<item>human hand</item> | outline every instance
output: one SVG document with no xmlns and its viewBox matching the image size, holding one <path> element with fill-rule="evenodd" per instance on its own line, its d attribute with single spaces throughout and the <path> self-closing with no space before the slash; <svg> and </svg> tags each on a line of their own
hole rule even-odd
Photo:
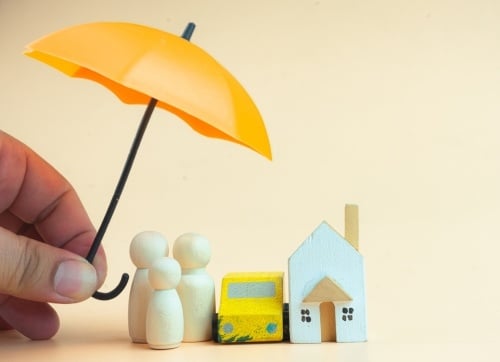
<svg viewBox="0 0 500 362">
<path fill-rule="evenodd" d="M 81 301 L 90 297 L 102 283 L 106 274 L 106 261 L 104 251 L 100 248 L 92 264 L 88 263 L 82 256 L 86 255 L 95 236 L 95 231 L 74 189 L 56 170 L 25 145 L 0 130 L 0 330 L 13 328 L 32 339 L 50 339 L 59 329 L 59 321 L 56 311 L 47 303 L 71 303 Z"/>
</svg>

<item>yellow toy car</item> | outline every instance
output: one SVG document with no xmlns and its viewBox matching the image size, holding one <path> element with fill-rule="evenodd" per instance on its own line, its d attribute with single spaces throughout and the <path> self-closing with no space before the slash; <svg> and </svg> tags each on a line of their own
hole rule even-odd
<svg viewBox="0 0 500 362">
<path fill-rule="evenodd" d="M 213 336 L 215 341 L 222 343 L 272 342 L 282 341 L 287 334 L 288 315 L 284 324 L 283 283 L 283 272 L 243 272 L 241 273 L 230 273 L 225 275 L 222 281 L 221 294 L 219 313 L 214 316 Z"/>
</svg>

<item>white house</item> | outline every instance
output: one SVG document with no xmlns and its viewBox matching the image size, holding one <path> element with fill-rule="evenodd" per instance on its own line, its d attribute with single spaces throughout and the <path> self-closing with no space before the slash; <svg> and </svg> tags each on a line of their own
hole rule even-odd
<svg viewBox="0 0 500 362">
<path fill-rule="evenodd" d="M 288 259 L 289 294 L 289 317 L 290 339 L 291 343 L 320 343 L 324 341 L 349 342 L 361 342 L 367 340 L 366 327 L 365 293 L 364 278 L 364 264 L 362 255 L 358 251 L 358 218 L 356 205 L 346 205 L 346 239 L 325 222 L 322 222 Z"/>
</svg>

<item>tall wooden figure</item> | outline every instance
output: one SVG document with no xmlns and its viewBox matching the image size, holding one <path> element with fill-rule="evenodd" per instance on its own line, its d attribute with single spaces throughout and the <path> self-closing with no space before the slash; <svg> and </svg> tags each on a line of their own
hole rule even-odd
<svg viewBox="0 0 500 362">
<path fill-rule="evenodd" d="M 154 262 L 149 271 L 148 279 L 151 285 L 154 290 L 149 303 L 146 321 L 146 336 L 147 342 L 152 349 L 170 349 L 178 347 L 182 342 L 184 326 L 183 318 L 182 305 L 176 289 L 181 277 L 181 269 L 179 264 L 175 259 L 168 257 L 162 257 Z"/>
<path fill-rule="evenodd" d="M 128 327 L 130 337 L 134 343 L 146 343 L 146 318 L 147 310 L 151 295 L 153 291 L 148 280 L 148 270 L 156 259 L 167 256 L 169 252 L 168 242 L 162 234 L 154 231 L 143 231 L 135 236 L 130 245 L 130 256 L 132 261 L 137 268 L 133 280 L 129 296 L 128 317 Z"/>
<path fill-rule="evenodd" d="M 182 268 L 182 276 L 179 284 L 177 290 L 183 306 L 184 320 L 184 342 L 194 342 L 210 340 L 212 332 L 211 333 L 212 318 L 215 311 L 215 289 L 214 282 L 210 275 L 206 272 L 206 267 L 210 260 L 211 256 L 211 249 L 209 241 L 201 235 L 194 233 L 186 233 L 177 238 L 174 243 L 173 250 L 173 256 L 180 264 Z"/>
</svg>

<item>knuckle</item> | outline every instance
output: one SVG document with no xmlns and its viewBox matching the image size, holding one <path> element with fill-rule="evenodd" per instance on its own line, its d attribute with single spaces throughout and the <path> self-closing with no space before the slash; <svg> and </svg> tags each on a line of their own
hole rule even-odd
<svg viewBox="0 0 500 362">
<path fill-rule="evenodd" d="M 39 249 L 34 245 L 35 241 L 25 237 L 19 237 L 23 239 L 19 244 L 21 247 L 17 249 L 19 251 L 9 256 L 9 260 L 6 261 L 11 267 L 7 269 L 3 279 L 5 292 L 8 294 L 15 295 L 36 285 L 40 279 L 39 267 L 41 260 Z"/>
</svg>

